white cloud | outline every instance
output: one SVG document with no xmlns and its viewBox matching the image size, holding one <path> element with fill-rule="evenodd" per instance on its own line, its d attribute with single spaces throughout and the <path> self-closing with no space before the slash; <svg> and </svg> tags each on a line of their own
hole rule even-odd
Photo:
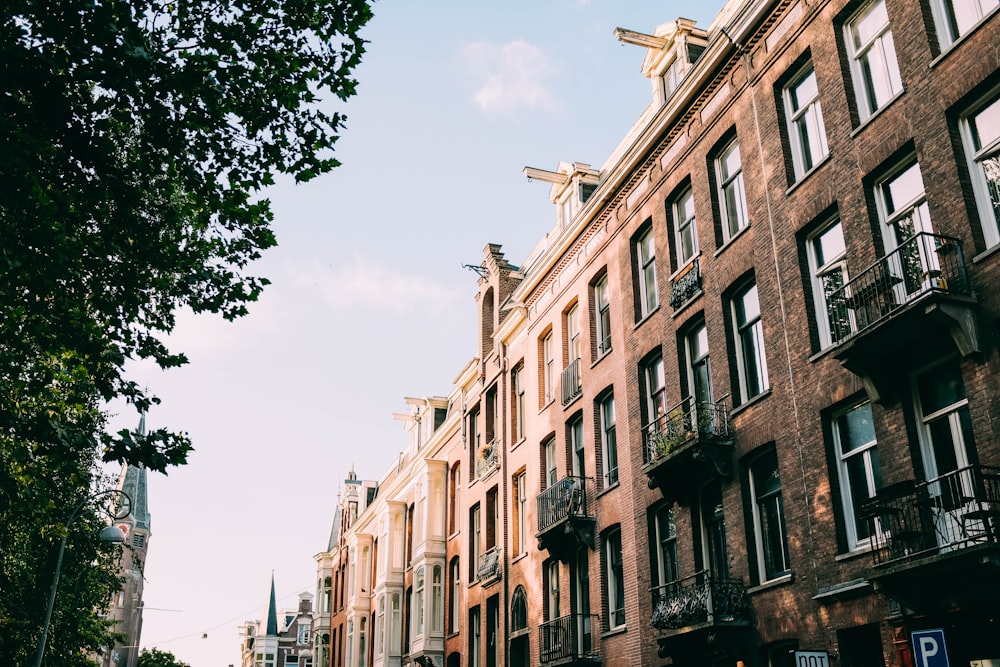
<svg viewBox="0 0 1000 667">
<path fill-rule="evenodd" d="M 504 45 L 499 45 L 483 42 L 467 44 L 463 49 L 463 57 L 474 76 L 481 84 L 472 97 L 472 101 L 485 113 L 508 113 L 521 107 L 533 110 L 539 109 L 551 112 L 555 109 L 555 98 L 548 85 L 548 80 L 556 68 L 547 60 L 542 50 L 522 40 L 516 40 Z"/>
<path fill-rule="evenodd" d="M 421 276 L 410 275 L 396 271 L 392 267 L 380 266 L 356 254 L 350 263 L 334 267 L 314 267 L 300 271 L 293 276 L 294 282 L 301 287 L 311 287 L 318 290 L 327 304 L 337 309 L 352 308 L 364 308 L 401 313 L 408 313 L 420 310 L 433 312 L 450 309 L 458 304 L 464 291 L 436 283 Z"/>
</svg>

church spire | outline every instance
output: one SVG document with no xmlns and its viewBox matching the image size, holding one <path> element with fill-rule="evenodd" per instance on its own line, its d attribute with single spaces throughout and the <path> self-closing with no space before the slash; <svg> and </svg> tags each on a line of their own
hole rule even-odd
<svg viewBox="0 0 1000 667">
<path fill-rule="evenodd" d="M 273 571 L 272 576 L 270 594 L 266 625 L 266 636 L 277 636 L 278 632 L 275 588 Z"/>
<path fill-rule="evenodd" d="M 147 472 L 145 468 L 125 464 L 120 475 L 117 489 L 127 493 L 131 501 L 131 516 L 136 529 L 150 530 L 150 517 L 147 500 Z M 142 437 L 146 435 L 145 414 L 142 414 L 136 432 L 137 436 Z"/>
</svg>

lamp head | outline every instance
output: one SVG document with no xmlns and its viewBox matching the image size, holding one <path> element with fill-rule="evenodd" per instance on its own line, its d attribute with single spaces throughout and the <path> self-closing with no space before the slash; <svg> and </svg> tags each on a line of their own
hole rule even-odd
<svg viewBox="0 0 1000 667">
<path fill-rule="evenodd" d="M 98 540 L 103 543 L 122 544 L 125 540 L 125 534 L 117 525 L 109 525 L 101 529 L 98 535 Z"/>
</svg>

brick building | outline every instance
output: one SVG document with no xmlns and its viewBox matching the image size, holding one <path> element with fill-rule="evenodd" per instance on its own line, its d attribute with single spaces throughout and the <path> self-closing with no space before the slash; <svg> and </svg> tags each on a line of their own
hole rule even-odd
<svg viewBox="0 0 1000 667">
<path fill-rule="evenodd" d="M 553 170 L 527 168 L 529 178 L 549 184 L 558 224 L 520 267 L 509 264 L 498 245 L 487 245 L 478 283 L 479 355 L 459 376 L 447 409 L 456 425 L 446 446 L 426 461 L 447 470 L 444 607 L 413 607 L 407 594 L 402 615 L 440 613 L 445 629 L 441 652 L 413 642 L 413 621 L 403 623 L 399 663 L 478 667 L 505 665 L 792 665 L 801 651 L 837 667 L 914 666 L 915 638 L 945 639 L 951 664 L 1000 659 L 994 602 L 1000 589 L 1000 362 L 996 342 L 1000 310 L 1000 66 L 1000 5 L 994 0 L 867 1 L 730 1 L 707 29 L 680 18 L 645 33 L 619 28 L 617 39 L 643 49 L 642 73 L 652 81 L 653 101 L 602 168 L 563 162 Z"/>
</svg>

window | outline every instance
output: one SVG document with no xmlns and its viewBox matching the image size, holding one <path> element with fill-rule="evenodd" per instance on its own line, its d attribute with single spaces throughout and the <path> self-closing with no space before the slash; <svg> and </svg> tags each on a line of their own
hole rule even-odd
<svg viewBox="0 0 1000 667">
<path fill-rule="evenodd" d="M 367 627 L 368 619 L 366 616 L 362 616 L 359 620 L 359 642 L 358 667 L 367 667 L 368 662 L 367 657 L 368 642 L 367 639 Z"/>
<path fill-rule="evenodd" d="M 565 320 L 568 364 L 572 364 L 575 361 L 581 359 L 581 336 L 579 322 L 579 308 L 576 303 L 565 313 Z"/>
<path fill-rule="evenodd" d="M 487 491 L 486 498 L 486 533 L 485 537 L 486 541 L 485 545 L 487 552 L 497 546 L 498 513 L 498 487 L 494 486 Z"/>
<path fill-rule="evenodd" d="M 769 383 L 757 287 L 754 283 L 736 295 L 732 304 L 736 335 L 737 359 L 737 368 L 739 379 L 739 393 L 742 403 L 766 391 L 769 387 Z"/>
<path fill-rule="evenodd" d="M 527 596 L 523 586 L 518 585 L 513 594 L 511 606 L 511 630 L 512 634 L 528 629 L 527 602 Z"/>
<path fill-rule="evenodd" d="M 297 644 L 304 645 L 309 643 L 309 637 L 311 626 L 310 622 L 304 622 L 300 621 L 297 627 Z"/>
<path fill-rule="evenodd" d="M 884 0 L 877 0 L 866 6 L 845 25 L 846 39 L 859 115 L 863 121 L 903 90 Z"/>
<path fill-rule="evenodd" d="M 552 331 L 545 334 L 540 343 L 542 362 L 542 406 L 546 405 L 552 401 L 554 396 L 555 364 L 552 336 Z"/>
<path fill-rule="evenodd" d="M 678 580 L 677 545 L 676 527 L 673 509 L 668 503 L 661 503 L 654 511 L 652 518 L 650 547 L 651 551 L 651 570 L 654 588 L 666 586 Z"/>
<path fill-rule="evenodd" d="M 442 565 L 434 565 L 432 571 L 431 630 L 436 633 L 440 633 L 442 629 L 443 607 L 443 569 Z"/>
<path fill-rule="evenodd" d="M 899 303 L 905 303 L 911 295 L 922 290 L 925 284 L 930 284 L 929 277 L 933 269 L 939 271 L 937 255 L 924 238 L 913 240 L 916 234 L 933 232 L 919 164 L 913 162 L 876 184 L 876 204 L 879 214 L 888 257 L 885 263 L 895 282 L 892 297 Z"/>
<path fill-rule="evenodd" d="M 846 258 L 846 247 L 840 221 L 834 220 L 807 239 L 807 254 L 820 347 L 825 348 L 841 338 L 851 330 L 847 312 L 843 305 L 832 303 L 828 298 L 847 283 Z"/>
<path fill-rule="evenodd" d="M 688 263 L 698 252 L 698 245 L 693 192 L 689 185 L 681 193 L 671 200 L 670 207 L 674 227 L 675 241 L 678 255 L 677 260 L 678 266 L 682 266 Z"/>
<path fill-rule="evenodd" d="M 450 492 L 449 523 L 449 533 L 454 534 L 460 529 L 457 523 L 458 515 L 458 511 L 461 506 L 461 478 L 460 463 L 457 461 L 451 471 L 450 480 Z"/>
<path fill-rule="evenodd" d="M 514 529 L 513 539 L 514 554 L 519 555 L 527 553 L 528 538 L 527 529 L 527 505 L 526 482 L 526 474 L 523 470 L 514 475 L 513 483 Z"/>
<path fill-rule="evenodd" d="M 545 488 L 553 486 L 558 480 L 558 476 L 556 458 L 556 447 L 554 437 L 550 437 L 542 446 L 543 451 L 545 475 L 544 484 Z"/>
<path fill-rule="evenodd" d="M 598 412 L 600 421 L 601 448 L 603 465 L 603 480 L 606 488 L 618 484 L 618 457 L 615 425 L 616 421 L 614 397 L 613 393 L 608 393 L 600 399 Z"/>
<path fill-rule="evenodd" d="M 415 582 L 414 587 L 414 597 L 415 601 L 414 612 L 413 635 L 418 636 L 423 635 L 424 625 L 424 567 L 418 567 L 414 577 Z"/>
<path fill-rule="evenodd" d="M 752 513 L 758 575 L 760 582 L 768 581 L 786 574 L 790 571 L 781 486 L 776 451 L 771 447 L 764 452 L 754 457 L 749 463 L 749 474 L 750 490 L 753 497 Z"/>
<path fill-rule="evenodd" d="M 986 16 L 993 12 L 1000 3 L 996 0 L 933 0 L 931 6 L 938 35 L 939 45 L 943 51 L 962 36 L 970 31 Z"/>
<path fill-rule="evenodd" d="M 640 319 L 648 315 L 658 307 L 658 297 L 655 262 L 655 249 L 652 229 L 650 226 L 638 239 L 635 244 L 638 270 L 639 298 L 639 313 Z"/>
<path fill-rule="evenodd" d="M 459 629 L 459 611 L 461 607 L 460 602 L 461 587 L 460 572 L 460 562 L 457 556 L 451 560 L 449 568 L 449 583 L 450 587 L 448 603 L 449 613 L 449 621 L 448 629 L 449 633 L 457 633 Z"/>
<path fill-rule="evenodd" d="M 546 620 L 554 620 L 560 617 L 560 604 L 559 581 L 560 568 L 558 560 L 552 560 L 546 565 L 545 571 L 546 609 L 545 607 Z"/>
<path fill-rule="evenodd" d="M 610 304 L 608 280 L 606 274 L 596 282 L 593 289 L 596 315 L 595 319 L 598 356 L 603 355 L 611 350 L 611 333 Z"/>
<path fill-rule="evenodd" d="M 879 623 L 865 625 L 837 630 L 837 639 L 840 655 L 840 667 L 885 667 L 885 660 Z"/>
<path fill-rule="evenodd" d="M 481 663 L 481 629 L 480 606 L 474 606 L 469 611 L 469 626 L 468 630 L 469 640 L 469 652 L 468 663 L 469 667 L 480 667 Z"/>
<path fill-rule="evenodd" d="M 477 570 L 482 551 L 481 532 L 481 515 L 480 506 L 477 502 L 470 510 L 470 526 L 469 549 L 470 562 L 469 566 L 470 570 L 470 581 L 475 581 L 477 578 Z"/>
<path fill-rule="evenodd" d="M 828 148 L 814 67 L 809 63 L 784 87 L 783 94 L 795 180 L 801 178 L 828 154 Z"/>
<path fill-rule="evenodd" d="M 583 424 L 582 417 L 577 416 L 569 423 L 567 427 L 570 450 L 572 453 L 572 475 L 581 478 L 586 476 L 585 457 L 585 449 L 583 431 Z"/>
<path fill-rule="evenodd" d="M 694 410 L 699 413 L 704 409 L 706 420 L 711 413 L 707 411 L 706 404 L 714 403 L 711 381 L 710 364 L 707 329 L 704 322 L 700 322 L 684 336 L 684 351 L 687 364 L 688 384 L 688 395 L 694 399 Z M 699 428 L 703 420 L 699 419 Z"/>
<path fill-rule="evenodd" d="M 624 626 L 625 622 L 624 595 L 624 583 L 621 534 L 620 528 L 614 528 L 606 533 L 603 540 L 603 549 L 606 568 L 606 596 L 608 607 L 606 611 L 610 629 L 615 629 Z"/>
<path fill-rule="evenodd" d="M 512 396 L 512 442 L 516 443 L 520 441 L 524 438 L 525 410 L 524 377 L 524 367 L 522 363 L 514 368 L 511 374 Z"/>
<path fill-rule="evenodd" d="M 382 595 L 377 598 L 375 623 L 374 628 L 374 646 L 373 653 L 377 659 L 383 655 L 384 651 L 385 606 L 385 595 Z M 325 665 L 325 662 L 319 661 L 317 665 Z"/>
<path fill-rule="evenodd" d="M 727 241 L 749 224 L 742 169 L 741 155 L 738 141 L 734 138 L 720 152 L 715 160 L 715 165 L 718 188 L 718 196 L 722 222 L 723 237 Z"/>
<path fill-rule="evenodd" d="M 992 99 L 976 106 L 962 117 L 960 126 L 975 198 L 986 244 L 989 248 L 1000 243 L 1000 90 L 994 90 Z"/>
<path fill-rule="evenodd" d="M 673 91 L 678 87 L 680 80 L 680 63 L 675 59 L 668 67 L 664 73 L 662 78 L 664 95 L 665 99 L 669 99 Z"/>
<path fill-rule="evenodd" d="M 874 497 L 877 490 L 882 486 L 881 471 L 873 420 L 871 404 L 866 402 L 834 416 L 832 432 L 844 525 L 849 549 L 853 550 L 867 545 L 870 535 L 869 523 L 861 517 L 861 508 L 864 503 Z"/>
<path fill-rule="evenodd" d="M 644 365 L 643 372 L 643 378 L 646 392 L 645 397 L 647 416 L 647 423 L 651 423 L 666 413 L 666 401 L 663 357 L 658 355 Z"/>
</svg>

